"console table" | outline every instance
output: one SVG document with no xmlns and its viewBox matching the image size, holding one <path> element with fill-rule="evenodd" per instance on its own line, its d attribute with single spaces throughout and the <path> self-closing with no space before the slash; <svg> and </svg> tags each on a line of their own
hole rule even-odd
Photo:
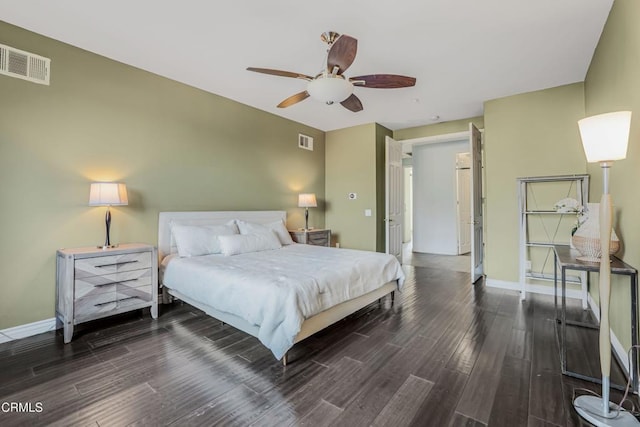
<svg viewBox="0 0 640 427">
<path fill-rule="evenodd" d="M 581 254 L 566 245 L 554 245 L 554 297 L 556 322 L 560 322 L 561 328 L 559 340 L 562 373 L 569 376 L 601 384 L 601 379 L 573 372 L 567 369 L 566 340 L 566 324 L 597 329 L 600 326 L 589 323 L 566 320 L 566 270 L 573 270 L 591 272 L 599 272 L 599 263 L 585 262 L 575 258 Z M 630 277 L 631 308 L 631 331 L 632 351 L 630 371 L 632 382 L 632 390 L 638 393 L 638 351 L 636 347 L 638 343 L 637 300 L 638 273 L 636 269 L 612 255 L 611 270 L 611 275 L 626 275 Z M 558 269 L 561 274 L 561 314 L 558 318 Z M 624 386 L 611 384 L 611 387 L 624 390 Z"/>
</svg>

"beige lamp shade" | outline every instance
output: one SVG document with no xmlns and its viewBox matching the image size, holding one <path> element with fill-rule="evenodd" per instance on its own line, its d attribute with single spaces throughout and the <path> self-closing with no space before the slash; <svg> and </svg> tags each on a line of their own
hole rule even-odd
<svg viewBox="0 0 640 427">
<path fill-rule="evenodd" d="M 316 197 L 314 193 L 300 193 L 298 199 L 298 206 L 307 208 L 310 207 L 317 207 L 317 202 Z"/>
<path fill-rule="evenodd" d="M 107 182 L 96 182 L 91 184 L 90 189 L 89 206 L 119 206 L 128 205 L 128 199 L 126 187 L 125 183 Z"/>
<path fill-rule="evenodd" d="M 619 160 L 626 158 L 629 136 L 632 111 L 620 111 L 592 116 L 578 121 L 582 141 L 587 160 L 589 162 L 605 162 Z"/>
</svg>

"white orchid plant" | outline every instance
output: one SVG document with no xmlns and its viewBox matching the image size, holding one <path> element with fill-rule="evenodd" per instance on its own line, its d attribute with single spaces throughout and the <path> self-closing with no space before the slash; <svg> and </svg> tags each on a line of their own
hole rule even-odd
<svg viewBox="0 0 640 427">
<path fill-rule="evenodd" d="M 576 221 L 571 231 L 571 235 L 573 236 L 579 227 L 587 220 L 588 216 L 588 211 L 585 210 L 584 206 L 580 205 L 576 199 L 572 198 L 564 198 L 555 203 L 554 208 L 557 212 L 562 213 L 574 213 L 576 216 Z"/>
</svg>

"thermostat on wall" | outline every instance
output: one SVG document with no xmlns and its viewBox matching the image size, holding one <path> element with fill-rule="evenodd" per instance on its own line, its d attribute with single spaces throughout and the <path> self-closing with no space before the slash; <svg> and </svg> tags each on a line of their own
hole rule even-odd
<svg viewBox="0 0 640 427">
<path fill-rule="evenodd" d="M 353 200 L 357 199 L 357 193 L 348 193 L 348 198 L 349 200 Z"/>
</svg>

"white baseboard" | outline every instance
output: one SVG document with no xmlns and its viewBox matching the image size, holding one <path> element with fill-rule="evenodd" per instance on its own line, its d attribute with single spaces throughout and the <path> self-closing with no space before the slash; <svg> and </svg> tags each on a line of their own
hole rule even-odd
<svg viewBox="0 0 640 427">
<path fill-rule="evenodd" d="M 521 292 L 521 285 L 517 282 L 506 281 L 487 278 L 486 281 L 486 286 L 517 291 Z M 554 290 L 553 286 L 535 285 L 528 284 L 527 287 L 527 292 L 530 293 L 548 295 L 554 296 Z M 581 299 L 582 295 L 580 290 L 570 289 L 566 289 L 566 298 Z"/>
<path fill-rule="evenodd" d="M 520 291 L 520 285 L 516 282 L 506 281 L 488 278 L 486 278 L 485 282 L 486 286 L 517 291 Z"/>
<path fill-rule="evenodd" d="M 8 342 L 14 340 L 27 337 L 54 330 L 56 329 L 56 319 L 54 318 L 44 320 L 0 330 L 0 343 Z"/>
</svg>

